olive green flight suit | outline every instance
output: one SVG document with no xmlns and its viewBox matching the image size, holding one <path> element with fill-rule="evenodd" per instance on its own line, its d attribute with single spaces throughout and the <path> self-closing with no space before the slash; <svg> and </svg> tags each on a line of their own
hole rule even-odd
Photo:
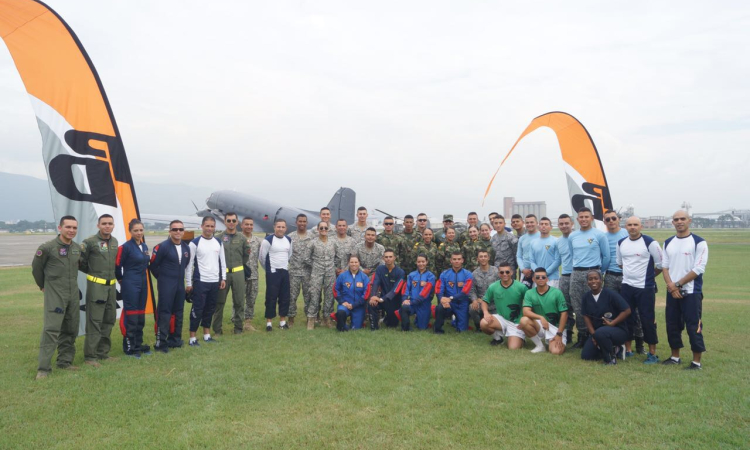
<svg viewBox="0 0 750 450">
<path fill-rule="evenodd" d="M 116 320 L 116 290 L 115 267 L 118 250 L 118 240 L 113 236 L 105 239 L 98 233 L 82 241 L 81 245 L 82 253 L 78 268 L 87 275 L 86 302 L 86 334 L 84 346 L 84 356 L 86 361 L 95 361 L 99 359 L 107 359 L 111 346 L 111 332 Z"/>
<path fill-rule="evenodd" d="M 230 234 L 223 232 L 216 235 L 223 245 L 227 267 L 226 288 L 218 291 L 216 310 L 213 317 L 212 326 L 214 333 L 219 334 L 223 333 L 222 326 L 224 308 L 230 287 L 232 291 L 233 312 L 232 317 L 235 333 L 243 332 L 244 306 L 246 289 L 245 280 L 247 271 L 249 276 L 250 268 L 246 267 L 251 251 L 251 245 L 241 232 Z"/>
<path fill-rule="evenodd" d="M 38 371 L 51 372 L 51 360 L 57 347 L 58 352 L 57 363 L 58 368 L 66 368 L 72 364 L 75 356 L 75 342 L 79 326 L 79 309 L 80 293 L 77 282 L 81 249 L 80 245 L 74 242 L 68 245 L 64 244 L 59 235 L 56 239 L 46 242 L 39 247 L 32 262 L 32 273 L 36 283 L 44 292 L 44 322 L 40 345 Z"/>
</svg>

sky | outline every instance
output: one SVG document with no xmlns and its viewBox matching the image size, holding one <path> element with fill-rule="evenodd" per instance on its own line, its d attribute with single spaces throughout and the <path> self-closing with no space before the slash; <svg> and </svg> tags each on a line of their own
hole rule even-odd
<svg viewBox="0 0 750 450">
<path fill-rule="evenodd" d="M 554 132 L 542 128 L 524 139 L 501 170 L 483 207 L 484 190 L 503 157 L 533 118 L 550 111 L 566 111 L 585 125 L 598 148 L 615 208 L 634 206 L 636 215 L 669 215 L 688 200 L 696 213 L 750 207 L 750 190 L 745 183 L 750 165 L 750 2 L 722 2 L 720 7 L 703 2 L 633 2 L 347 1 L 120 1 L 116 2 L 47 0 L 78 35 L 98 71 L 118 123 L 135 182 L 180 183 L 241 191 L 312 210 L 326 204 L 339 186 L 347 186 L 357 191 L 357 203 L 401 215 L 425 212 L 430 215 L 502 212 L 502 198 L 509 195 L 519 201 L 546 200 L 549 216 L 570 211 L 562 160 Z M 0 171 L 45 178 L 39 131 L 25 90 L 4 43 L 0 48 Z"/>
</svg>

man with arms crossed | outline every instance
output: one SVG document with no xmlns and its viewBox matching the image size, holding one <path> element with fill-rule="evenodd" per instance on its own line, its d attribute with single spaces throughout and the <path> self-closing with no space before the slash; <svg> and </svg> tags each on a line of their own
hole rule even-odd
<svg viewBox="0 0 750 450">
<path fill-rule="evenodd" d="M 290 277 L 288 269 L 293 252 L 293 243 L 290 237 L 286 236 L 286 222 L 282 219 L 277 219 L 274 224 L 274 234 L 268 236 L 263 240 L 259 253 L 259 259 L 266 272 L 266 297 L 265 302 L 266 332 L 272 331 L 272 319 L 276 317 L 276 309 L 278 303 L 278 312 L 280 317 L 279 328 L 286 331 L 289 327 L 286 322 L 290 307 Z"/>
</svg>

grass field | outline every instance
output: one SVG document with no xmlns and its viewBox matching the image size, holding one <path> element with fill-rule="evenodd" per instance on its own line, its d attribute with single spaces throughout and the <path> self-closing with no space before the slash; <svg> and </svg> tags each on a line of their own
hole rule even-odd
<svg viewBox="0 0 750 450">
<path fill-rule="evenodd" d="M 391 330 L 339 333 L 325 328 L 309 332 L 299 325 L 287 332 L 261 332 L 222 337 L 218 344 L 177 350 L 136 360 L 122 357 L 120 335 L 114 335 L 113 355 L 122 358 L 98 368 L 83 367 L 82 338 L 77 341 L 79 372 L 54 371 L 46 381 L 33 382 L 42 320 L 42 295 L 32 281 L 29 267 L 0 269 L 0 448 L 166 448 L 356 448 L 412 449 L 461 448 L 734 449 L 750 447 L 750 359 L 748 350 L 750 231 L 700 230 L 711 248 L 705 283 L 704 332 L 708 352 L 703 356 L 704 370 L 695 372 L 673 367 L 644 366 L 640 355 L 613 368 L 579 360 L 579 352 L 570 350 L 562 357 L 489 347 L 487 336 L 471 333 L 438 336 L 423 332 L 403 333 Z M 668 357 L 664 324 L 664 283 L 658 295 L 659 356 Z M 263 321 L 263 283 L 254 320 L 259 327 Z M 662 242 L 669 232 L 648 232 Z M 153 318 L 148 318 L 146 330 L 153 330 Z"/>
</svg>

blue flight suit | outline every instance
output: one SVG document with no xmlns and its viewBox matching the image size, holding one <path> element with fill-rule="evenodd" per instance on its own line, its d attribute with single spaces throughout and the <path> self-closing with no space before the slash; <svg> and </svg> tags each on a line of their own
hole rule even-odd
<svg viewBox="0 0 750 450">
<path fill-rule="evenodd" d="M 436 281 L 433 273 L 426 270 L 423 274 L 416 270 L 411 273 L 407 278 L 404 295 L 406 300 L 410 300 L 410 305 L 402 305 L 400 310 L 402 331 L 410 331 L 410 315 L 415 313 L 416 317 L 415 324 L 418 329 L 424 330 L 428 328 L 431 314 L 431 304 Z"/>
<path fill-rule="evenodd" d="M 473 281 L 473 277 L 472 273 L 463 268 L 458 271 L 451 268 L 446 270 L 441 274 L 436 287 L 436 292 L 438 303 L 436 309 L 436 314 L 434 328 L 435 333 L 443 333 L 442 329 L 446 314 L 452 314 L 456 316 L 457 328 L 459 332 L 468 330 L 469 308 L 470 299 L 468 295 L 470 291 Z M 449 308 L 444 308 L 439 300 L 444 297 L 450 297 L 451 299 Z"/>
<path fill-rule="evenodd" d="M 129 355 L 150 351 L 149 347 L 143 345 L 143 330 L 145 323 L 145 312 L 148 293 L 148 269 L 150 258 L 147 244 L 143 242 L 139 245 L 132 239 L 119 246 L 116 261 L 115 275 L 120 284 L 123 303 L 123 309 L 120 320 L 120 324 L 123 335 L 123 351 Z"/>
<path fill-rule="evenodd" d="M 346 331 L 346 318 L 351 315 L 351 329 L 357 329 L 362 328 L 365 316 L 365 312 L 366 298 L 369 298 L 369 277 L 359 270 L 355 276 L 348 270 L 339 275 L 334 286 L 334 296 L 339 305 L 336 312 L 337 328 L 340 331 Z M 347 309 L 342 303 L 349 302 L 352 306 L 351 310 Z"/>
<path fill-rule="evenodd" d="M 183 343 L 181 336 L 183 325 L 183 319 L 185 295 L 185 270 L 190 260 L 189 244 L 182 242 L 176 245 L 168 239 L 154 247 L 150 264 L 150 271 L 157 279 L 158 300 L 157 313 L 157 338 L 155 348 L 161 348 L 164 344 L 168 347 L 181 347 Z"/>
<path fill-rule="evenodd" d="M 385 317 L 384 322 L 387 327 L 394 327 L 398 325 L 399 321 L 395 313 L 400 309 L 402 301 L 402 295 L 405 284 L 405 273 L 400 267 L 396 266 L 389 272 L 386 265 L 379 265 L 370 280 L 369 296 L 365 299 L 369 301 L 369 297 L 374 296 L 378 296 L 385 301 L 374 307 L 367 305 L 371 329 L 379 329 L 380 309 L 385 310 Z"/>
</svg>

